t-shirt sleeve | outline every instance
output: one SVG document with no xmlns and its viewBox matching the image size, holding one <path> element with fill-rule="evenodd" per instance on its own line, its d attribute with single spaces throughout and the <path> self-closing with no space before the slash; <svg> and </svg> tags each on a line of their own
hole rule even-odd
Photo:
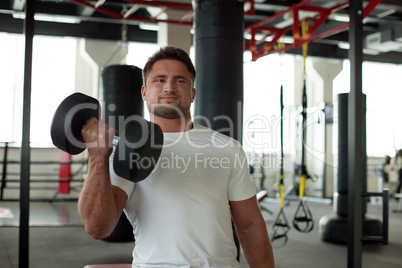
<svg viewBox="0 0 402 268">
<path fill-rule="evenodd" d="M 248 199 L 255 195 L 256 195 L 256 188 L 250 175 L 248 166 L 248 162 L 244 151 L 239 142 L 235 142 L 233 147 L 234 153 L 233 160 L 233 167 L 231 177 L 229 183 L 229 188 L 228 193 L 230 201 L 239 201 Z"/>
<path fill-rule="evenodd" d="M 120 188 L 125 191 L 128 196 L 129 197 L 130 197 L 135 187 L 135 183 L 126 179 L 123 178 L 117 175 L 113 167 L 113 159 L 116 148 L 115 145 L 112 152 L 112 153 L 109 158 L 109 167 L 111 183 L 113 185 Z"/>
</svg>

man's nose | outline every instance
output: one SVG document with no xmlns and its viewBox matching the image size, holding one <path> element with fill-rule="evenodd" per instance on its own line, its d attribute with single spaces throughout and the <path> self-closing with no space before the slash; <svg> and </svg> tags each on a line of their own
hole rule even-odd
<svg viewBox="0 0 402 268">
<path fill-rule="evenodd" d="M 164 87 L 164 91 L 167 92 L 174 92 L 176 90 L 176 86 L 174 80 L 170 80 L 171 79 L 167 80 L 167 81 Z"/>
</svg>

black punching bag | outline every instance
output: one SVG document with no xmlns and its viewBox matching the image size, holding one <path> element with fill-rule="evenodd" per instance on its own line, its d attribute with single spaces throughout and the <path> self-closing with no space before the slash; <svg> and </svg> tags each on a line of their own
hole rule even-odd
<svg viewBox="0 0 402 268">
<path fill-rule="evenodd" d="M 243 53 L 244 49 L 243 38 L 243 25 L 244 19 L 243 2 L 236 0 L 204 0 L 200 1 L 193 1 L 194 12 L 194 28 L 195 64 L 197 75 L 196 84 L 197 94 L 195 101 L 194 121 L 200 124 L 208 126 L 215 130 L 241 141 L 242 137 L 242 114 L 243 92 Z"/>
<path fill-rule="evenodd" d="M 322 240 L 329 242 L 340 243 L 347 243 L 348 227 L 348 183 L 349 179 L 348 172 L 348 165 L 349 161 L 348 156 L 348 118 L 349 114 L 348 109 L 348 93 L 338 94 L 338 155 L 337 178 L 335 188 L 333 206 L 335 214 L 323 216 L 319 222 L 319 230 Z M 362 235 L 367 236 L 380 236 L 382 231 L 380 221 L 376 219 L 373 219 L 365 215 L 367 210 L 367 197 L 361 197 L 365 199 L 362 203 Z M 362 156 L 364 164 L 364 173 L 362 185 L 362 189 L 365 193 L 367 190 L 367 155 L 365 151 Z M 361 142 L 365 144 L 366 142 L 366 120 L 365 116 L 366 112 L 364 110 L 364 119 L 364 125 L 363 136 Z M 363 106 L 366 110 L 366 96 L 363 94 Z"/>
<path fill-rule="evenodd" d="M 105 68 L 102 73 L 103 92 L 104 106 L 103 110 L 105 122 L 114 128 L 120 133 L 124 130 L 124 124 L 122 124 L 126 118 L 132 115 L 136 115 L 143 116 L 143 102 L 141 94 L 142 80 L 142 72 L 140 68 L 128 65 L 113 65 Z M 109 242 L 123 242 L 134 241 L 133 230 L 131 225 L 123 212 L 115 228 L 109 237 L 102 239 Z"/>
<path fill-rule="evenodd" d="M 143 102 L 141 94 L 142 80 L 142 70 L 136 66 L 126 65 L 113 65 L 105 68 L 102 73 L 103 94 L 104 106 L 103 111 L 106 124 L 107 123 L 121 133 L 124 130 L 124 126 L 119 126 L 119 121 L 132 115 L 136 115 L 143 116 Z"/>
<path fill-rule="evenodd" d="M 336 188 L 334 194 L 334 212 L 341 216 L 348 217 L 348 99 L 349 93 L 338 94 L 338 160 L 337 177 Z M 367 190 L 367 172 L 364 172 L 364 174 L 362 186 L 362 190 L 366 192 Z M 362 138 L 362 143 L 365 144 L 366 142 L 366 134 L 365 117 L 364 119 L 364 134 Z M 362 157 L 364 165 L 365 170 L 367 170 L 367 157 L 365 153 Z M 362 217 L 366 212 L 367 207 L 365 202 L 363 202 L 362 213 Z M 363 103 L 365 104 L 366 100 L 365 95 L 363 95 Z M 365 109 L 365 105 L 363 106 Z"/>
</svg>

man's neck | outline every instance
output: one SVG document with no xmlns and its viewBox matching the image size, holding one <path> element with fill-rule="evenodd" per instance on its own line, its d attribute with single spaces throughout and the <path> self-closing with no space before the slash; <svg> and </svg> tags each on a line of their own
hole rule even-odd
<svg viewBox="0 0 402 268">
<path fill-rule="evenodd" d="M 152 114 L 151 113 L 150 118 L 151 122 L 158 124 L 161 128 L 163 132 L 183 132 L 191 130 L 193 127 L 190 114 L 185 116 L 181 118 L 173 119 L 168 119 L 156 116 Z"/>
</svg>

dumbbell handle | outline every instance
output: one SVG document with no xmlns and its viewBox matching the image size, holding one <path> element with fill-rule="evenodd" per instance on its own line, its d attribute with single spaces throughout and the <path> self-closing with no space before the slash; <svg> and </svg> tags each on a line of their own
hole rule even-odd
<svg viewBox="0 0 402 268">
<path fill-rule="evenodd" d="M 124 137 L 123 143 L 127 144 L 134 147 L 138 146 L 140 147 L 144 145 L 146 141 L 143 137 L 144 137 L 143 135 L 144 134 L 148 135 L 146 137 L 149 136 L 148 129 L 145 130 L 145 132 L 141 133 L 142 130 L 144 132 L 143 127 L 147 127 L 145 126 L 140 126 L 134 129 L 136 130 L 135 132 L 134 139 L 131 139 L 129 138 L 130 136 L 133 137 L 133 131 L 131 131 L 131 135 L 128 137 L 125 137 L 125 131 L 121 132 Z M 121 139 L 122 138 L 116 135 L 113 135 L 112 142 L 111 140 L 113 147 L 114 147 L 118 146 Z M 140 132 L 139 134 L 137 131 L 141 131 Z"/>
<path fill-rule="evenodd" d="M 117 146 L 120 139 L 118 136 L 114 135 L 112 141 L 113 146 Z"/>
<path fill-rule="evenodd" d="M 113 146 L 117 146 L 120 139 L 121 138 L 116 135 L 113 135 L 112 144 Z M 89 120 L 87 120 L 84 125 L 83 127 L 84 127 Z"/>
</svg>

